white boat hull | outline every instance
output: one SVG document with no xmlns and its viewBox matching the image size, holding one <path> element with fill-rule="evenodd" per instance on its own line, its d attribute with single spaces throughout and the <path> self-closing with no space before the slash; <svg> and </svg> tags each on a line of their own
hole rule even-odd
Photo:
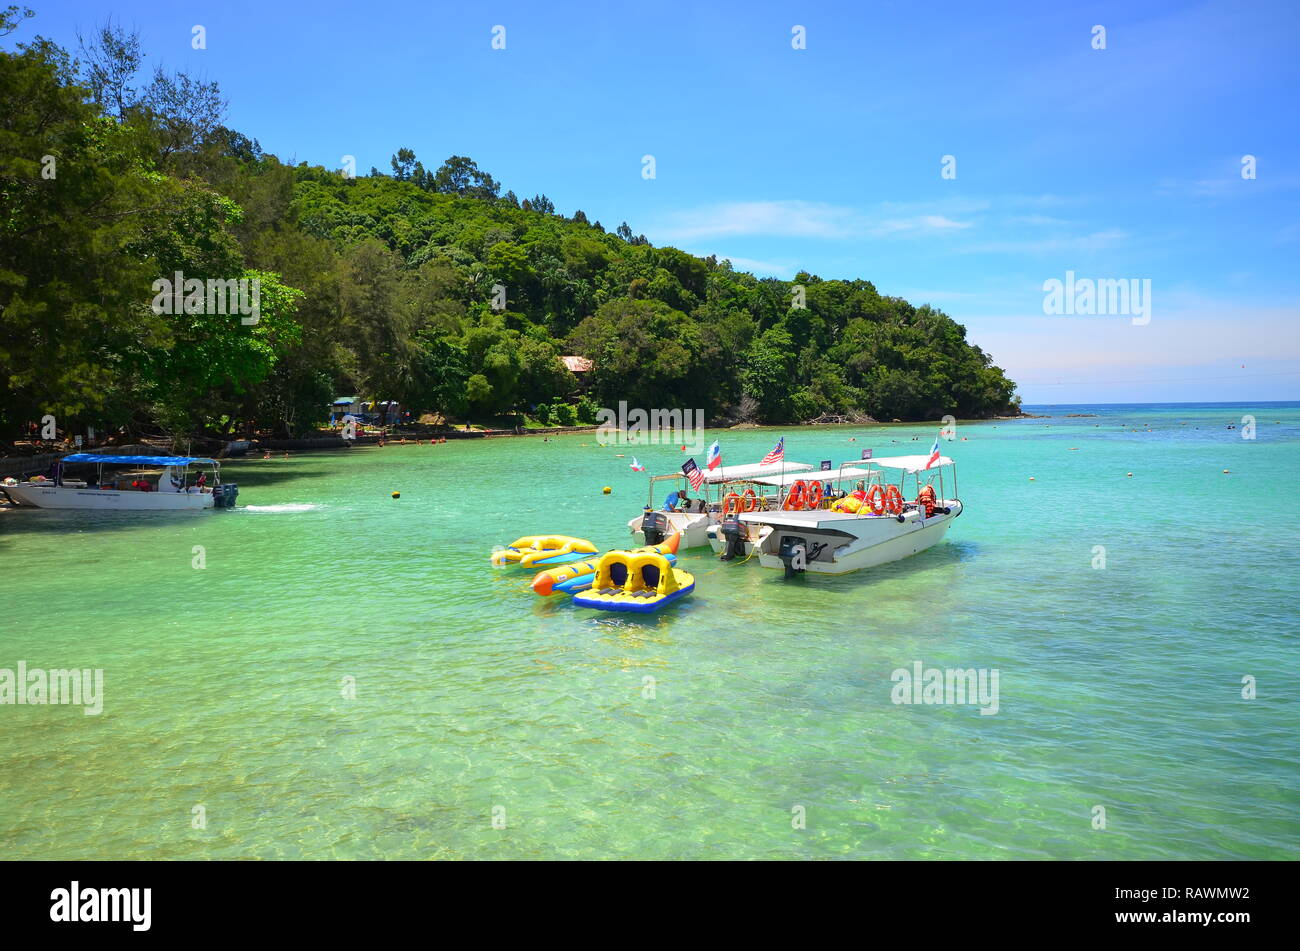
<svg viewBox="0 0 1300 951">
<path fill-rule="evenodd" d="M 207 509 L 214 507 L 214 497 L 210 491 L 156 492 L 107 490 L 78 487 L 21 483 L 17 485 L 0 486 L 0 490 L 18 505 L 50 509 L 129 510 L 168 511 Z"/>
<path fill-rule="evenodd" d="M 739 516 L 742 523 L 771 529 L 758 543 L 757 559 L 764 568 L 783 569 L 785 564 L 778 554 L 785 537 L 803 538 L 808 552 L 806 572 L 837 575 L 873 567 L 902 559 L 923 551 L 942 541 L 953 520 L 961 514 L 962 504 L 958 501 L 946 501 L 941 505 L 950 509 L 948 514 L 936 513 L 927 519 L 919 510 L 906 512 L 901 522 L 894 516 L 848 515 L 824 511 L 808 512 L 746 513 Z M 817 545 L 824 546 L 814 553 Z"/>
<path fill-rule="evenodd" d="M 710 543 L 707 533 L 709 526 L 717 522 L 707 513 L 665 512 L 668 523 L 668 537 L 679 530 L 682 534 L 678 550 L 705 546 Z M 632 534 L 640 539 L 638 545 L 646 544 L 641 530 L 642 516 L 638 515 L 627 523 Z"/>
<path fill-rule="evenodd" d="M 737 557 L 749 558 L 753 551 L 754 545 L 761 541 L 764 533 L 772 531 L 770 527 L 751 524 L 743 526 L 746 530 L 746 537 L 742 541 L 743 554 Z M 726 547 L 726 540 L 721 531 L 721 523 L 714 523 L 707 530 L 707 538 L 708 544 L 715 553 L 721 555 Z"/>
</svg>

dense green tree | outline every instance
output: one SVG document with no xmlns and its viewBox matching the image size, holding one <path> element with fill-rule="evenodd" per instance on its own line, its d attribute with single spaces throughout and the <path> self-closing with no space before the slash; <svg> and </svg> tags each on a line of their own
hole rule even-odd
<svg viewBox="0 0 1300 951">
<path fill-rule="evenodd" d="M 652 245 L 625 222 L 612 234 L 578 210 L 565 219 L 543 193 L 521 201 L 468 157 L 454 155 L 430 172 L 409 147 L 396 150 L 390 173 L 352 179 L 320 166 L 284 164 L 247 136 L 221 124 L 224 102 L 216 84 L 157 69 L 142 83 L 139 36 L 109 21 L 85 39 L 80 64 L 43 39 L 0 54 L 0 374 L 10 394 L 0 410 L 0 431 L 52 411 L 62 422 L 225 433 L 254 425 L 297 434 L 317 424 L 339 391 L 400 400 L 410 408 L 479 419 L 537 409 L 538 418 L 591 420 L 598 405 L 696 408 L 782 424 L 840 412 L 909 419 L 989 415 L 1014 404 L 1013 385 L 957 323 L 940 311 L 882 295 L 867 280 L 826 280 L 802 271 L 791 282 L 739 272 L 728 262 Z M 263 317 L 251 326 L 221 314 L 158 313 L 151 306 L 153 283 L 180 270 L 186 278 L 259 280 Z M 574 404 L 577 382 L 558 358 L 569 352 L 593 359 L 588 398 Z M 20 24 L 22 10 L 0 11 L 0 37 Z M 493 310 L 497 284 L 507 287 L 506 311 Z"/>
</svg>

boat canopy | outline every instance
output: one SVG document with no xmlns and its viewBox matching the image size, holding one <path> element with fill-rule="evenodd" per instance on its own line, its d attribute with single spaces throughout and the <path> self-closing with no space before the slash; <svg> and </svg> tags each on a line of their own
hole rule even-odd
<svg viewBox="0 0 1300 951">
<path fill-rule="evenodd" d="M 875 458 L 866 461 L 882 467 L 905 470 L 909 474 L 941 466 L 953 465 L 953 459 L 941 455 L 933 465 L 927 465 L 931 456 L 920 454 L 891 457 Z"/>
<path fill-rule="evenodd" d="M 758 481 L 760 477 L 769 477 L 813 470 L 813 465 L 795 462 L 780 462 L 763 465 L 759 463 L 720 467 L 712 471 L 706 471 L 704 480 L 708 483 L 718 483 L 731 481 L 748 480 Z"/>
<path fill-rule="evenodd" d="M 103 455 L 92 453 L 76 453 L 63 457 L 60 461 L 65 464 L 89 463 L 159 467 L 183 467 L 193 464 L 218 465 L 215 459 L 204 457 L 159 456 L 125 456 Z"/>
<path fill-rule="evenodd" d="M 711 471 L 704 469 L 704 484 L 717 484 L 735 481 L 760 481 L 760 476 L 778 477 L 783 473 L 807 472 L 813 469 L 812 465 L 801 463 L 777 463 L 765 465 L 756 463 L 731 466 L 723 466 Z M 651 481 L 655 482 L 685 478 L 684 472 L 679 471 L 652 477 Z"/>
<path fill-rule="evenodd" d="M 848 479 L 865 479 L 871 474 L 871 470 L 854 466 L 845 466 L 837 469 L 821 470 L 810 473 L 805 471 L 791 472 L 754 478 L 753 481 L 760 484 L 782 487 L 800 480 L 825 481 L 833 482 Z"/>
</svg>

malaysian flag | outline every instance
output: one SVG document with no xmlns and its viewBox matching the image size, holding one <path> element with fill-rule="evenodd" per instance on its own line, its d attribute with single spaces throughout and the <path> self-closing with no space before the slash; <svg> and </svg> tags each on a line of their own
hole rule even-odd
<svg viewBox="0 0 1300 951">
<path fill-rule="evenodd" d="M 634 456 L 630 466 L 633 471 L 641 472 L 645 471 L 645 467 L 639 463 L 635 456 Z"/>
<path fill-rule="evenodd" d="M 764 456 L 760 463 L 762 465 L 772 464 L 783 461 L 784 455 L 784 440 L 782 436 L 776 445 L 768 454 Z"/>
<path fill-rule="evenodd" d="M 704 480 L 704 473 L 699 468 L 693 458 L 684 463 L 681 468 L 693 489 L 698 491 Z"/>
<path fill-rule="evenodd" d="M 938 463 L 940 456 L 940 443 L 937 437 L 931 448 L 929 457 L 925 467 L 926 470 Z"/>
<path fill-rule="evenodd" d="M 715 440 L 708 450 L 706 462 L 706 468 L 711 471 L 721 464 L 721 457 L 720 442 Z"/>
</svg>

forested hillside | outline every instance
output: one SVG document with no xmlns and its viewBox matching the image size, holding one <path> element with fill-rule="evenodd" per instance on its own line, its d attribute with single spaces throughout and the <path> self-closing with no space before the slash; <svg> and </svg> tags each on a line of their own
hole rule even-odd
<svg viewBox="0 0 1300 951">
<path fill-rule="evenodd" d="M 74 54 L 36 37 L 0 53 L 0 375 L 6 387 L 0 429 L 11 434 L 26 421 L 54 413 L 61 428 L 90 425 L 183 435 L 256 426 L 296 435 L 320 422 L 332 397 L 351 391 L 460 419 L 519 413 L 563 423 L 598 406 L 701 407 L 711 417 L 785 423 L 836 413 L 908 419 L 985 416 L 1007 410 L 1014 386 L 950 317 L 880 293 L 866 280 L 762 279 L 670 247 L 654 247 L 626 226 L 607 229 L 578 210 L 562 215 L 543 194 L 521 200 L 466 157 L 453 156 L 432 170 L 403 147 L 386 170 L 353 176 L 304 163 L 291 167 L 222 123 L 225 108 L 215 83 L 143 68 L 139 41 L 131 32 L 108 25 Z M 188 278 L 257 278 L 261 288 L 261 320 L 249 326 L 227 315 L 155 313 L 153 281 L 180 271 Z M 574 408 L 575 380 L 558 359 L 564 353 L 592 358 L 587 401 Z M 0 32 L 35 28 L 11 7 Z"/>
</svg>

